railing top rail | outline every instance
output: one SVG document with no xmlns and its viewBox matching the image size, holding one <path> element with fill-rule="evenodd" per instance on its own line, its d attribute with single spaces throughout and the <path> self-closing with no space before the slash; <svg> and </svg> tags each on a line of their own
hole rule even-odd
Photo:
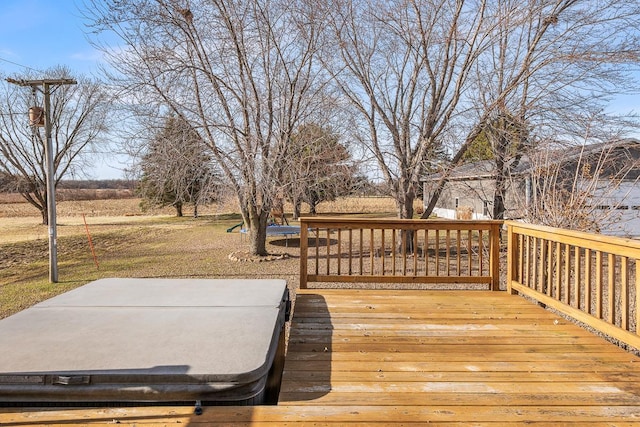
<svg viewBox="0 0 640 427">
<path fill-rule="evenodd" d="M 572 245 L 612 253 L 617 253 L 636 257 L 640 257 L 640 241 L 631 239 L 585 232 L 557 228 L 539 225 L 523 223 L 515 221 L 505 221 L 506 225 L 511 228 L 513 232 L 526 234 Z"/>
<path fill-rule="evenodd" d="M 438 228 L 438 226 L 445 226 L 448 224 L 456 224 L 462 229 L 492 226 L 499 226 L 503 224 L 503 221 L 497 220 L 451 220 L 429 219 L 410 219 L 388 218 L 360 218 L 338 217 L 301 217 L 299 220 L 301 224 L 328 224 L 351 225 L 357 225 L 370 224 L 379 225 L 383 228 L 389 226 L 424 225 L 432 226 L 430 228 Z"/>
</svg>

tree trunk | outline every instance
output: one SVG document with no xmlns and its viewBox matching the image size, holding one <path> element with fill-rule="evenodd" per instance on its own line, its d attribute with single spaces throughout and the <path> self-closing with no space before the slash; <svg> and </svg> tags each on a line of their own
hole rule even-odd
<svg viewBox="0 0 640 427">
<path fill-rule="evenodd" d="M 413 190 L 405 190 L 403 194 L 399 195 L 400 205 L 398 208 L 399 216 L 402 219 L 412 219 L 414 214 L 414 210 L 413 205 L 415 197 L 415 194 Z"/>
<path fill-rule="evenodd" d="M 28 203 L 36 208 L 41 213 L 43 225 L 48 225 L 48 215 L 46 194 L 43 192 L 36 192 L 34 189 L 32 192 L 26 191 L 25 192 L 21 191 L 19 193 Z"/>
<path fill-rule="evenodd" d="M 498 170 L 496 175 L 495 182 L 495 187 L 493 205 L 493 213 L 492 218 L 495 219 L 503 220 L 506 209 L 505 205 L 506 183 L 506 178 L 503 170 Z"/>
<path fill-rule="evenodd" d="M 496 123 L 497 128 L 488 127 L 487 136 L 494 152 L 495 164 L 495 185 L 493 205 L 493 219 L 503 220 L 505 215 L 506 208 L 505 204 L 506 186 L 509 172 L 506 165 L 510 143 L 509 124 L 503 119 Z"/>
<path fill-rule="evenodd" d="M 255 209 L 249 212 L 249 221 L 248 226 L 250 230 L 249 234 L 250 246 L 251 255 L 265 256 L 269 254 L 266 249 L 266 231 L 269 215 L 269 211 L 258 211 Z"/>
<path fill-rule="evenodd" d="M 193 213 L 194 218 L 198 218 L 198 205 L 196 202 L 194 205 L 194 215 Z"/>
<path fill-rule="evenodd" d="M 40 210 L 42 217 L 42 225 L 48 225 L 48 210 L 46 206 L 43 206 Z"/>
<path fill-rule="evenodd" d="M 397 195 L 398 210 L 399 218 L 402 219 L 412 219 L 414 213 L 413 204 L 415 197 L 415 193 L 411 187 L 399 189 L 404 193 Z M 413 253 L 414 248 L 413 241 L 414 232 L 411 230 L 405 230 L 401 233 L 398 245 L 398 252 L 402 253 L 404 244 L 404 250 L 408 253 Z"/>
<path fill-rule="evenodd" d="M 312 200 L 310 200 L 308 204 L 309 204 L 310 208 L 310 215 L 317 215 L 317 206 L 319 202 L 318 200 L 314 199 Z"/>
<path fill-rule="evenodd" d="M 299 199 L 297 199 L 293 204 L 293 219 L 296 220 L 300 217 L 301 211 L 302 201 Z"/>
<path fill-rule="evenodd" d="M 183 207 L 182 203 L 176 203 L 174 204 L 176 211 L 176 216 L 179 217 L 183 217 L 183 212 L 182 207 Z"/>
</svg>

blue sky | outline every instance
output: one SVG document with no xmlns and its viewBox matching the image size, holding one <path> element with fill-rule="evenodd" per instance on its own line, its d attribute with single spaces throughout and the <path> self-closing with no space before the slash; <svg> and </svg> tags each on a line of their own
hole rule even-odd
<svg viewBox="0 0 640 427">
<path fill-rule="evenodd" d="M 89 76 L 97 74 L 101 56 L 99 52 L 90 45 L 84 33 L 86 29 L 79 7 L 82 7 L 82 0 L 0 0 L 0 74 L 12 76 L 22 74 L 30 68 L 37 72 L 58 65 L 67 65 L 74 73 Z M 88 178 L 101 179 L 113 179 L 122 178 L 123 159 L 111 155 L 108 159 L 97 159 L 91 170 L 86 171 Z"/>
<path fill-rule="evenodd" d="M 29 68 L 36 70 L 42 70 L 58 65 L 66 65 L 74 72 L 86 75 L 97 74 L 100 61 L 100 52 L 93 48 L 85 36 L 86 27 L 79 9 L 83 6 L 83 0 L 0 0 L 0 74 L 19 74 Z M 109 160 L 98 160 L 93 170 L 87 171 L 91 178 L 122 178 L 123 159 L 117 156 L 111 156 Z M 635 96 L 621 97 L 611 106 L 611 110 L 621 113 L 640 110 L 640 104 Z"/>
<path fill-rule="evenodd" d="M 77 5 L 82 5 L 81 0 L 0 0 L 0 71 L 10 74 L 23 71 L 26 66 L 40 71 L 56 65 L 67 65 L 74 71 L 89 75 L 97 71 L 100 55 L 90 44 L 84 35 L 85 27 L 82 17 Z"/>
</svg>

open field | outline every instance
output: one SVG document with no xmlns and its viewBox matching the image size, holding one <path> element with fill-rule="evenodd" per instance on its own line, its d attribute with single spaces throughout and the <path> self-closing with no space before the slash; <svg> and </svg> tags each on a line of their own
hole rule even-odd
<svg viewBox="0 0 640 427">
<path fill-rule="evenodd" d="M 83 200 L 73 201 L 57 201 L 57 213 L 60 218 L 67 217 L 88 216 L 128 216 L 151 215 L 173 215 L 175 211 L 171 208 L 154 209 L 144 212 L 140 209 L 140 198 L 123 198 L 118 199 Z M 337 213 L 338 214 L 379 213 L 395 216 L 395 204 L 391 198 L 381 197 L 349 197 L 330 202 L 323 202 L 318 207 L 318 213 L 323 214 Z M 27 203 L 20 201 L 20 196 L 0 193 L 0 219 L 15 217 L 39 217 L 39 211 Z M 199 208 L 199 214 L 204 215 L 216 215 L 234 213 L 238 213 L 239 209 L 235 201 L 229 200 Z M 185 206 L 184 211 L 186 217 L 192 214 L 191 207 Z M 285 205 L 285 212 L 290 215 L 292 211 L 291 205 Z M 415 207 L 421 206 L 421 202 L 416 200 Z"/>
<path fill-rule="evenodd" d="M 267 248 L 271 253 L 286 254 L 286 258 L 264 262 L 242 262 L 230 260 L 229 255 L 247 249 L 248 243 L 239 233 L 227 233 L 226 229 L 241 221 L 233 204 L 215 205 L 200 209 L 198 218 L 193 218 L 190 212 L 185 210 L 185 217 L 176 219 L 171 208 L 143 213 L 138 206 L 139 199 L 119 199 L 121 200 L 65 201 L 58 203 L 57 216 L 59 284 L 48 284 L 48 228 L 40 223 L 39 211 L 24 203 L 0 204 L 0 319 L 45 299 L 102 277 L 234 277 L 255 278 L 274 277 L 286 279 L 294 292 L 298 285 L 299 251 L 294 241 L 286 248 L 284 238 L 269 237 Z M 354 198 L 320 205 L 319 214 L 353 214 L 386 217 L 395 217 L 393 200 L 381 198 Z M 95 261 L 89 241 L 89 234 L 95 251 Z M 85 228 L 83 213 L 87 223 Z"/>
</svg>

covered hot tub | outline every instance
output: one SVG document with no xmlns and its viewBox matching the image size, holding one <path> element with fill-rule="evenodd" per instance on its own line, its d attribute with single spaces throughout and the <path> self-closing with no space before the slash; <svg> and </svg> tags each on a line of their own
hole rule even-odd
<svg viewBox="0 0 640 427">
<path fill-rule="evenodd" d="M 201 402 L 208 404 L 224 404 L 245 405 L 277 403 L 284 356 L 284 326 L 288 315 L 289 299 L 286 282 L 281 280 L 149 279 L 112 278 L 98 280 L 48 300 L 0 321 L 0 405 L 73 404 Z"/>
</svg>

